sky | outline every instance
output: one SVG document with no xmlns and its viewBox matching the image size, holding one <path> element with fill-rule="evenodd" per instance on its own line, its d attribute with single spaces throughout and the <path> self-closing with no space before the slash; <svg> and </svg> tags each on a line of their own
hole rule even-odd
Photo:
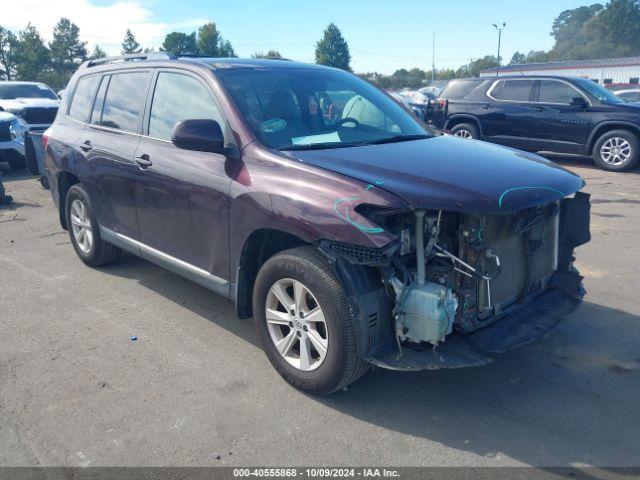
<svg viewBox="0 0 640 480">
<path fill-rule="evenodd" d="M 88 0 L 21 0 L 13 3 L 16 8 L 2 9 L 0 24 L 16 32 L 31 22 L 46 40 L 51 40 L 53 26 L 60 17 L 65 16 L 80 27 L 81 39 L 88 42 L 89 51 L 97 44 L 110 54 L 119 54 L 125 31 L 130 28 L 142 46 L 158 48 L 169 31 L 192 32 L 205 22 L 214 21 L 225 39 L 229 40 L 240 57 L 249 57 L 252 53 L 276 49 L 286 58 L 313 63 L 315 45 L 327 25 L 332 21 L 340 28 L 350 47 L 353 70 L 357 72 L 375 71 L 388 74 L 399 68 L 418 68 L 430 70 L 432 62 L 432 36 L 435 35 L 435 68 L 456 68 L 474 59 L 497 52 L 497 33 L 492 24 L 506 22 L 508 26 L 503 30 L 501 55 L 507 62 L 515 51 L 548 50 L 554 43 L 549 34 L 553 20 L 563 10 L 593 3 L 594 0 L 444 0 L 315 0 Z"/>
</svg>

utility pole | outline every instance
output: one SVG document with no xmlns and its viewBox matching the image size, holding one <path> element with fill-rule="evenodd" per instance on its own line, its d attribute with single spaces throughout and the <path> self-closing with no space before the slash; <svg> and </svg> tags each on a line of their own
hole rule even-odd
<svg viewBox="0 0 640 480">
<path fill-rule="evenodd" d="M 431 73 L 432 73 L 431 77 L 432 85 L 435 80 L 435 31 L 433 31 L 432 34 L 432 68 Z"/>
<path fill-rule="evenodd" d="M 497 24 L 493 24 L 494 28 L 498 31 L 498 44 L 497 59 L 496 76 L 499 76 L 500 60 L 501 37 L 502 30 L 506 27 L 506 22 L 503 22 L 500 28 Z"/>
</svg>

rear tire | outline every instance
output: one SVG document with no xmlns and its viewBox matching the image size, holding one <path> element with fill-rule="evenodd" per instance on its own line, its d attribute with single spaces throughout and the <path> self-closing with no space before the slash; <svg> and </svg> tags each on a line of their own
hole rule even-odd
<svg viewBox="0 0 640 480">
<path fill-rule="evenodd" d="M 85 264 L 96 267 L 109 264 L 118 260 L 121 254 L 121 250 L 101 239 L 99 227 L 94 215 L 88 195 L 81 184 L 75 184 L 68 191 L 65 203 L 65 216 L 71 242 L 77 254 Z"/>
<path fill-rule="evenodd" d="M 271 258 L 262 266 L 255 281 L 253 297 L 253 309 L 257 332 L 268 359 L 281 376 L 294 387 L 314 394 L 325 395 L 339 390 L 361 378 L 369 369 L 369 365 L 358 357 L 356 345 L 356 335 L 345 292 L 332 271 L 326 258 L 315 247 L 305 246 L 284 251 Z M 316 346 L 319 339 L 317 332 L 326 343 L 324 356 Z M 289 348 L 277 341 L 292 338 Z M 310 361 L 303 362 L 303 352 L 309 352 Z M 310 347 L 303 347 L 302 342 L 308 338 Z M 296 295 L 295 288 L 304 293 L 302 297 Z M 295 298 L 305 298 L 304 303 L 297 302 Z M 282 296 L 289 305 L 285 306 L 280 300 Z M 323 324 L 315 323 L 321 317 Z M 270 312 L 267 322 L 267 307 Z"/>
<path fill-rule="evenodd" d="M 474 125 L 470 123 L 460 123 L 451 128 L 451 134 L 458 137 L 466 139 L 478 139 L 479 135 L 478 128 Z"/>
<path fill-rule="evenodd" d="M 597 141 L 594 146 L 593 153 L 593 161 L 601 168 L 610 171 L 618 172 L 633 169 L 637 164 L 640 157 L 640 142 L 636 134 L 627 130 L 612 130 L 602 135 Z"/>
<path fill-rule="evenodd" d="M 27 166 L 26 159 L 26 157 L 22 155 L 18 155 L 16 157 L 12 158 L 11 158 L 7 161 L 11 169 L 19 171 L 25 170 Z"/>
</svg>

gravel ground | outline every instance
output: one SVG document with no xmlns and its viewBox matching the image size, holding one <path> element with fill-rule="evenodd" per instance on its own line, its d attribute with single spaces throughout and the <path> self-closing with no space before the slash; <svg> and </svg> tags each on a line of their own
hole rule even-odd
<svg viewBox="0 0 640 480">
<path fill-rule="evenodd" d="M 376 370 L 347 390 L 326 398 L 312 398 L 289 387 L 273 370 L 257 344 L 252 322 L 234 319 L 232 304 L 196 285 L 128 254 L 115 266 L 91 270 L 80 262 L 61 228 L 49 193 L 28 175 L 4 171 L 4 184 L 16 203 L 0 208 L 0 465 L 128 466 L 237 465 L 366 465 L 413 466 L 587 465 L 640 466 L 640 329 L 639 274 L 640 203 L 639 172 L 617 174 L 602 172 L 585 161 L 560 159 L 561 164 L 585 176 L 593 201 L 592 242 L 578 249 L 578 266 L 586 276 L 587 300 L 545 340 L 498 357 L 496 363 L 480 369 L 407 373 Z"/>
</svg>

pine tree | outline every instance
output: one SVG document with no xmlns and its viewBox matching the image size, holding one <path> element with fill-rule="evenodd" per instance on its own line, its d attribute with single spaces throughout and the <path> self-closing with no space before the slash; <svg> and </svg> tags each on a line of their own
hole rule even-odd
<svg viewBox="0 0 640 480">
<path fill-rule="evenodd" d="M 317 41 L 315 53 L 316 63 L 346 70 L 351 72 L 350 63 L 350 55 L 348 45 L 337 26 L 331 22 L 324 31 L 322 40 Z"/>
<path fill-rule="evenodd" d="M 16 45 L 16 68 L 15 66 L 16 80 L 37 81 L 42 80 L 49 69 L 51 60 L 49 51 L 46 47 L 42 38 L 36 28 L 30 22 L 25 29 L 18 34 L 18 41 Z"/>
<path fill-rule="evenodd" d="M 127 29 L 122 45 L 122 54 L 136 54 L 141 52 L 142 50 L 139 43 L 136 41 L 135 37 L 129 28 Z"/>
<path fill-rule="evenodd" d="M 49 43 L 51 55 L 51 62 L 55 73 L 65 76 L 70 77 L 77 68 L 87 57 L 86 42 L 79 41 L 79 27 L 66 18 L 61 18 L 54 28 L 53 35 L 53 41 Z"/>
<path fill-rule="evenodd" d="M 98 45 L 96 45 L 93 51 L 90 56 L 92 58 L 103 58 L 107 56 L 106 52 Z"/>
</svg>

